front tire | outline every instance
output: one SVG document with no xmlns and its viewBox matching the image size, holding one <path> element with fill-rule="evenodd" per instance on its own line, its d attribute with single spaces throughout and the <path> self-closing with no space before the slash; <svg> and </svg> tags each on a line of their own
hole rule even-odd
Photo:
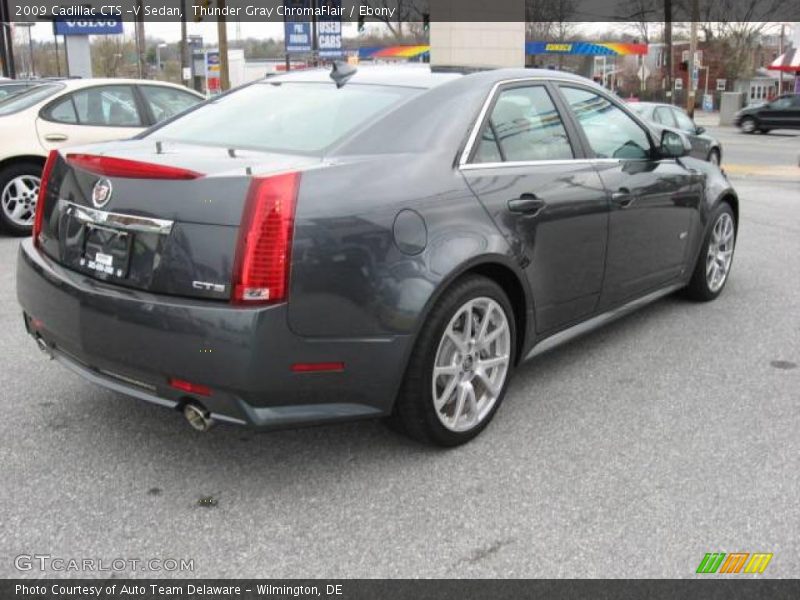
<svg viewBox="0 0 800 600">
<path fill-rule="evenodd" d="M 474 438 L 488 425 L 501 403 L 512 375 L 515 361 L 516 331 L 513 309 L 503 289 L 493 281 L 481 276 L 469 276 L 455 283 L 436 303 L 425 323 L 413 351 L 391 420 L 395 427 L 417 440 L 441 446 L 457 446 Z"/>
<path fill-rule="evenodd" d="M 0 171 L 0 225 L 8 232 L 14 235 L 29 235 L 32 229 L 41 178 L 42 165 L 34 162 L 22 162 L 7 166 Z"/>
<path fill-rule="evenodd" d="M 741 131 L 748 134 L 751 134 L 755 132 L 757 128 L 757 124 L 755 119 L 751 117 L 746 117 L 741 120 L 740 125 Z"/>
<path fill-rule="evenodd" d="M 711 220 L 712 225 L 706 235 L 690 282 L 686 289 L 686 295 L 692 300 L 705 302 L 713 300 L 720 295 L 726 284 L 731 270 L 736 240 L 736 223 L 733 211 L 729 204 L 722 202 L 714 213 Z"/>
</svg>

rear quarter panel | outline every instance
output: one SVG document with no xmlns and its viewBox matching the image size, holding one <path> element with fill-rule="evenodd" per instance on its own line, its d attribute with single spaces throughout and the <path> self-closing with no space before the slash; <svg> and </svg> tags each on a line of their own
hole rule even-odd
<svg viewBox="0 0 800 600">
<path fill-rule="evenodd" d="M 327 168 L 309 171 L 303 174 L 297 207 L 292 262 L 289 313 L 290 328 L 302 336 L 359 337 L 412 334 L 442 285 L 471 262 L 478 260 L 510 261 L 511 249 L 452 164 L 453 153 L 442 152 L 437 154 L 387 154 L 367 158 L 351 157 Z"/>
</svg>

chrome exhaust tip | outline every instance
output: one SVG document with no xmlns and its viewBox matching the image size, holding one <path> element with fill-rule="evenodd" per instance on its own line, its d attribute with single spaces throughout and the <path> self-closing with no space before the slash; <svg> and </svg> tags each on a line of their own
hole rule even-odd
<svg viewBox="0 0 800 600">
<path fill-rule="evenodd" d="M 35 339 L 37 346 L 49 359 L 53 359 L 52 353 L 46 343 L 41 336 L 36 335 Z"/>
<path fill-rule="evenodd" d="M 189 402 L 184 406 L 183 411 L 184 416 L 191 427 L 197 431 L 204 432 L 208 431 L 213 426 L 215 422 L 210 416 L 208 412 L 203 406 L 193 402 Z"/>
</svg>

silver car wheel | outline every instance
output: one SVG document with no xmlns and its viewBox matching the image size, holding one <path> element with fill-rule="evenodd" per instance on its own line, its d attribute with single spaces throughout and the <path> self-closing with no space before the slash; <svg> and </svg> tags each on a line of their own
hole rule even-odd
<svg viewBox="0 0 800 600">
<path fill-rule="evenodd" d="M 21 227 L 30 227 L 33 223 L 41 179 L 32 175 L 19 175 L 8 182 L 4 188 L 0 197 L 3 213 L 10 222 Z"/>
<path fill-rule="evenodd" d="M 741 129 L 746 133 L 751 133 L 755 131 L 755 121 L 751 118 L 745 118 L 741 123 Z"/>
<path fill-rule="evenodd" d="M 729 213 L 722 213 L 714 224 L 709 242 L 706 263 L 706 279 L 708 287 L 711 292 L 718 292 L 723 286 L 729 273 L 732 261 L 735 241 L 735 231 L 733 219 Z"/>
<path fill-rule="evenodd" d="M 478 297 L 469 301 L 459 308 L 447 326 L 438 347 L 434 363 L 432 382 L 432 397 L 435 410 L 440 421 L 447 429 L 457 432 L 469 431 L 484 421 L 496 403 L 503 389 L 509 370 L 511 351 L 511 332 L 506 312 L 499 303 L 489 297 Z"/>
</svg>

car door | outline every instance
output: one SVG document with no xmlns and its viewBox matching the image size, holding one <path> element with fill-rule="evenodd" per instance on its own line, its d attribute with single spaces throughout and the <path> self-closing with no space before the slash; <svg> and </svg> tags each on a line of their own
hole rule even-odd
<svg viewBox="0 0 800 600">
<path fill-rule="evenodd" d="M 584 155 L 584 150 L 562 117 L 563 107 L 559 109 L 553 99 L 553 89 L 543 80 L 511 83 L 498 87 L 493 94 L 482 121 L 476 127 L 461 166 L 464 177 L 511 244 L 529 281 L 534 300 L 536 330 L 539 334 L 554 331 L 591 314 L 595 309 L 601 290 L 607 238 L 608 216 L 608 200 L 598 174 Z"/>
<path fill-rule="evenodd" d="M 63 147 L 132 137 L 142 131 L 145 125 L 140 104 L 137 100 L 132 85 L 105 85 L 85 88 L 68 93 L 47 104 L 40 112 L 36 122 L 37 133 L 42 144 L 47 150 Z"/>
<path fill-rule="evenodd" d="M 702 193 L 702 177 L 676 159 L 660 159 L 649 130 L 620 106 L 609 96 L 596 88 L 571 83 L 558 86 L 588 147 L 595 158 L 594 163 L 610 198 L 609 234 L 604 283 L 598 309 L 604 310 L 664 286 L 680 277 L 685 271 L 693 223 L 697 219 Z"/>
<path fill-rule="evenodd" d="M 707 160 L 710 148 L 710 142 L 698 134 L 698 128 L 692 119 L 681 108 L 672 107 L 671 110 L 675 119 L 678 128 L 686 134 L 691 142 L 692 148 L 691 155 L 698 159 Z"/>
<path fill-rule="evenodd" d="M 774 100 L 763 107 L 759 116 L 761 123 L 769 128 L 790 128 L 798 126 L 797 119 L 800 115 L 800 107 L 794 105 L 794 96 L 784 96 Z"/>
</svg>

